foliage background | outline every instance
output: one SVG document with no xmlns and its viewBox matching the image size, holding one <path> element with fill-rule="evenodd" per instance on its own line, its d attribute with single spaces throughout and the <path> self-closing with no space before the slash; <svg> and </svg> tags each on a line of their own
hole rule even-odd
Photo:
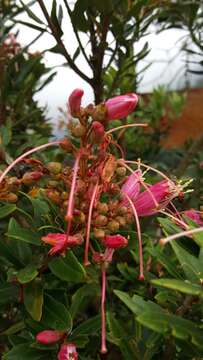
<svg viewBox="0 0 203 360">
<path fill-rule="evenodd" d="M 146 280 L 142 283 L 137 280 L 138 268 L 134 266 L 134 260 L 139 263 L 138 254 L 133 249 L 138 245 L 134 228 L 128 230 L 130 244 L 127 250 L 119 251 L 108 271 L 107 333 L 109 352 L 105 357 L 99 354 L 100 339 L 99 335 L 100 323 L 99 307 L 100 297 L 100 273 L 94 265 L 84 270 L 82 263 L 82 248 L 71 251 L 64 257 L 47 258 L 47 247 L 42 245 L 40 239 L 48 230 L 60 231 L 65 225 L 57 204 L 47 199 L 43 191 L 44 181 L 38 183 L 36 196 L 31 195 L 32 186 L 26 186 L 18 192 L 16 203 L 1 202 L 0 213 L 1 240 L 0 244 L 1 272 L 0 298 L 1 314 L 0 331 L 2 356 L 4 360 L 55 359 L 58 349 L 58 345 L 44 346 L 36 343 L 35 336 L 39 331 L 49 328 L 70 332 L 69 340 L 76 343 L 79 349 L 79 359 L 172 359 L 199 359 L 203 357 L 202 308 L 202 235 L 182 239 L 161 248 L 158 242 L 162 233 L 166 235 L 181 231 L 168 218 L 151 218 L 143 220 L 144 255 Z M 69 16 L 78 38 L 82 32 L 88 33 L 91 45 L 91 53 L 87 55 L 79 38 L 78 48 L 72 58 L 63 44 L 62 10 L 56 1 L 52 1 L 52 9 L 46 20 L 36 18 L 31 6 L 36 1 L 22 2 L 18 6 L 15 1 L 1 1 L 1 54 L 0 58 L 1 74 L 0 86 L 1 128 L 1 165 L 2 169 L 25 150 L 46 142 L 51 133 L 44 111 L 34 100 L 34 94 L 54 78 L 54 71 L 44 66 L 42 54 L 29 54 L 29 46 L 21 47 L 16 55 L 5 54 L 4 44 L 8 34 L 19 19 L 21 12 L 26 11 L 31 19 L 28 26 L 38 28 L 40 35 L 50 30 L 57 44 L 51 51 L 62 55 L 69 66 L 93 87 L 96 104 L 107 97 L 136 90 L 140 77 L 136 70 L 137 63 L 149 52 L 150 44 L 145 44 L 140 53 L 134 53 L 133 44 L 146 34 L 151 23 L 156 23 L 160 31 L 168 27 L 184 27 L 189 30 L 190 40 L 198 46 L 197 59 L 201 66 L 202 44 L 202 2 L 162 1 L 104 1 L 98 5 L 98 1 L 90 0 L 83 1 L 77 0 L 73 9 L 69 7 L 69 1 L 64 1 L 67 11 L 64 17 Z M 176 206 L 181 210 L 192 206 L 198 209 L 201 204 L 202 182 L 202 170 L 199 165 L 202 160 L 202 135 L 194 144 L 189 143 L 169 153 L 160 146 L 160 141 L 168 132 L 172 123 L 180 114 L 187 97 L 176 93 L 167 93 L 165 89 L 159 88 L 145 100 L 141 100 L 135 117 L 142 121 L 150 123 L 150 133 L 134 130 L 118 134 L 118 141 L 124 148 L 128 159 L 141 157 L 147 163 L 154 164 L 169 174 L 180 177 L 194 177 L 194 194 L 186 195 L 185 200 L 177 200 Z M 43 161 L 71 162 L 69 156 L 58 150 L 47 151 L 36 156 Z M 79 52 L 83 52 L 92 70 L 92 78 L 87 77 L 75 64 Z M 17 167 L 11 175 L 21 177 L 27 169 Z M 107 41 L 109 31 L 115 40 L 113 48 Z M 104 52 L 109 52 L 110 63 L 104 64 Z M 129 116 L 125 122 L 130 123 L 136 120 Z M 148 180 L 158 180 L 151 173 Z M 188 64 L 188 71 L 193 71 L 192 64 Z M 49 77 L 42 81 L 44 73 Z M 197 226 L 190 221 L 191 228 Z M 187 47 L 185 51 L 194 51 Z"/>
</svg>

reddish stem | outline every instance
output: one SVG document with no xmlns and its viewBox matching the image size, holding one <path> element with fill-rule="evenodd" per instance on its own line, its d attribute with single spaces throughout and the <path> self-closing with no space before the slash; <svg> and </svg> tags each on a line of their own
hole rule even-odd
<svg viewBox="0 0 203 360">
<path fill-rule="evenodd" d="M 91 225 L 92 213 L 96 196 L 97 195 L 98 185 L 98 181 L 94 187 L 90 203 L 89 211 L 88 216 L 87 226 L 86 237 L 85 245 L 84 260 L 84 266 L 88 266 L 90 263 L 88 257 L 89 244 L 90 234 Z"/>
<path fill-rule="evenodd" d="M 140 268 L 140 273 L 139 278 L 140 280 L 144 280 L 143 263 L 143 258 L 142 245 L 142 241 L 140 225 L 139 218 L 135 207 L 132 201 L 128 195 L 124 193 L 123 193 L 126 197 L 131 207 L 135 218 L 137 230 L 138 240 L 139 250 Z"/>
<path fill-rule="evenodd" d="M 74 199 L 74 195 L 76 184 L 77 175 L 79 167 L 79 162 L 82 154 L 78 153 L 74 164 L 73 172 L 73 176 L 72 180 L 70 193 L 69 197 L 67 210 L 66 217 L 67 221 L 72 220 L 73 204 Z"/>
<path fill-rule="evenodd" d="M 101 304 L 101 352 L 102 354 L 106 354 L 107 353 L 106 340 L 106 316 L 105 311 L 106 293 L 106 273 L 105 264 L 102 264 L 101 268 L 102 272 L 102 285 Z"/>
</svg>

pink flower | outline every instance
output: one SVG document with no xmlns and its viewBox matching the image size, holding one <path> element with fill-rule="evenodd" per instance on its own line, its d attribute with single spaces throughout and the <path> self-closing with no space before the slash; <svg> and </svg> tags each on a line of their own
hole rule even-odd
<svg viewBox="0 0 203 360">
<path fill-rule="evenodd" d="M 138 195 L 138 196 L 134 202 L 135 207 L 138 215 L 143 217 L 152 215 L 158 212 L 160 209 L 165 207 L 168 203 L 171 198 L 170 197 L 172 189 L 171 187 L 171 183 L 167 180 L 163 180 L 153 185 L 148 187 L 148 190 L 146 190 Z M 158 210 L 155 203 L 155 201 L 158 203 L 159 207 Z"/>
<path fill-rule="evenodd" d="M 42 344 L 46 344 L 45 345 L 54 343 L 60 340 L 64 335 L 64 333 L 62 332 L 57 331 L 53 330 L 46 330 L 39 332 L 36 336 L 36 341 Z"/>
<path fill-rule="evenodd" d="M 136 200 L 137 197 L 140 191 L 140 184 L 139 179 L 141 175 L 141 171 L 137 170 L 129 176 L 128 177 L 126 181 L 122 186 L 121 191 L 128 195 L 132 201 Z M 128 201 L 124 195 L 122 203 L 125 206 L 129 206 Z"/>
<path fill-rule="evenodd" d="M 75 344 L 71 343 L 67 344 L 65 344 L 61 345 L 61 347 L 57 357 L 58 360 L 78 360 L 78 355 L 77 350 Z"/>
<path fill-rule="evenodd" d="M 196 223 L 197 225 L 202 226 L 203 226 L 203 222 L 201 218 L 200 213 L 195 210 L 196 209 L 191 208 L 191 209 L 184 211 L 182 214 L 188 217 Z"/>
<path fill-rule="evenodd" d="M 83 238 L 81 234 L 79 233 L 72 236 L 68 236 L 68 240 L 66 234 L 58 233 L 50 233 L 45 236 L 42 237 L 42 241 L 43 241 L 48 244 L 52 245 L 52 247 L 50 251 L 49 252 L 50 255 L 53 255 L 58 252 L 64 253 L 65 248 L 69 248 L 74 246 L 79 245 L 83 242 Z"/>
<path fill-rule="evenodd" d="M 85 92 L 81 89 L 75 89 L 70 95 L 68 99 L 68 104 L 70 111 L 71 115 L 73 116 L 77 116 L 77 114 L 80 110 L 81 104 L 81 100 L 84 93 Z"/>
<path fill-rule="evenodd" d="M 128 197 L 132 200 L 139 217 L 149 216 L 154 214 L 168 205 L 168 204 L 174 197 L 178 195 L 179 191 L 178 187 L 171 181 L 165 180 L 160 181 L 155 184 L 150 186 L 144 191 L 138 195 L 139 184 L 136 180 L 133 187 L 133 182 L 132 173 L 129 177 L 124 185 L 123 184 L 122 191 L 123 193 L 128 195 Z M 122 200 L 122 205 L 127 205 L 127 197 L 126 200 Z"/>
<path fill-rule="evenodd" d="M 118 234 L 116 235 L 106 235 L 102 240 L 103 244 L 108 248 L 112 249 L 116 249 L 126 247 L 128 244 L 128 240 L 124 237 Z"/>
<path fill-rule="evenodd" d="M 107 110 L 107 119 L 109 120 L 120 119 L 127 116 L 131 113 L 132 113 L 136 106 L 138 102 L 138 97 L 137 95 L 133 93 L 129 93 L 129 94 L 122 95 L 114 97 L 106 101 L 105 103 Z"/>
</svg>

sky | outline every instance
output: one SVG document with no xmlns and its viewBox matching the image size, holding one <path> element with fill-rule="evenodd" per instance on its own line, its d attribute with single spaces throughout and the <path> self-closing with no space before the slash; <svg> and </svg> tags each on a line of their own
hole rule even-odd
<svg viewBox="0 0 203 360">
<path fill-rule="evenodd" d="M 139 63 L 138 71 L 151 62 L 151 65 L 145 73 L 141 83 L 138 89 L 140 93 L 150 92 L 159 85 L 164 85 L 171 89 L 183 89 L 186 85 L 186 79 L 191 87 L 195 86 L 197 80 L 196 76 L 191 74 L 185 78 L 185 68 L 184 63 L 186 59 L 185 54 L 179 52 L 187 34 L 184 30 L 170 29 L 158 34 L 153 27 L 150 33 L 138 43 L 137 42 L 135 51 L 139 51 L 147 40 L 151 51 L 144 60 Z M 76 88 L 80 88 L 84 89 L 85 94 L 83 98 L 83 106 L 93 101 L 93 95 L 91 87 L 69 68 L 60 66 L 64 63 L 64 58 L 60 55 L 55 54 L 47 51 L 44 56 L 44 60 L 47 66 L 55 67 L 57 74 L 52 82 L 36 95 L 36 99 L 39 101 L 40 105 L 47 105 L 48 115 L 55 124 L 60 117 L 58 107 L 64 108 L 69 94 Z M 74 54 L 77 47 L 77 41 L 74 35 L 71 24 L 67 16 L 65 15 L 62 27 L 64 31 L 63 40 L 70 54 Z M 30 51 L 43 51 L 52 47 L 56 44 L 50 34 L 44 34 L 41 38 L 30 47 Z M 39 33 L 34 30 L 22 25 L 18 25 L 17 28 L 19 31 L 18 41 L 23 45 L 27 45 Z M 80 69 L 88 75 L 91 75 L 90 69 L 81 54 L 77 59 L 77 64 Z M 44 21 L 44 17 L 37 3 L 31 9 L 38 17 Z M 20 18 L 24 21 L 31 21 L 27 15 L 23 14 Z M 86 41 L 85 35 L 81 34 L 81 39 Z M 57 4 L 62 4 L 62 0 L 58 0 Z M 44 2 L 51 5 L 52 1 Z M 29 3 L 25 0 L 24 3 Z"/>
</svg>

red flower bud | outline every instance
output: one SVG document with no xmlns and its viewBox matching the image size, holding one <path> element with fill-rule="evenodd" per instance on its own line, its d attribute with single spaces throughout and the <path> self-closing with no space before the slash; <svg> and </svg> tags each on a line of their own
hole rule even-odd
<svg viewBox="0 0 203 360">
<path fill-rule="evenodd" d="M 129 115 L 135 108 L 138 102 L 138 97 L 137 95 L 133 93 L 129 93 L 129 94 L 122 95 L 114 97 L 106 101 L 105 103 L 107 110 L 107 119 L 109 120 L 120 119 Z"/>
<path fill-rule="evenodd" d="M 44 174 L 40 171 L 34 171 L 32 172 L 28 172 L 24 174 L 22 178 L 22 182 L 27 185 L 34 183 L 36 181 L 40 180 L 40 179 L 43 175 Z"/>
<path fill-rule="evenodd" d="M 77 114 L 80 110 L 81 104 L 81 100 L 84 93 L 85 92 L 81 89 L 75 89 L 71 94 L 68 99 L 68 104 L 70 111 L 70 112 L 72 116 L 76 116 Z"/>
<path fill-rule="evenodd" d="M 201 217 L 202 212 L 198 212 L 198 211 L 192 208 L 191 209 L 183 211 L 183 213 L 182 214 L 188 217 L 193 221 L 199 226 L 203 226 L 203 221 Z"/>
<path fill-rule="evenodd" d="M 103 239 L 102 241 L 103 243 L 106 247 L 114 249 L 126 247 L 128 244 L 128 240 L 124 237 L 118 234 L 116 235 L 106 235 Z"/>
<path fill-rule="evenodd" d="M 62 332 L 57 331 L 53 330 L 46 330 L 39 332 L 36 336 L 36 341 L 42 344 L 46 344 L 45 345 L 54 343 L 58 341 L 63 337 L 64 333 Z"/>
<path fill-rule="evenodd" d="M 71 343 L 67 344 L 65 344 L 61 345 L 61 347 L 57 357 L 58 360 L 78 360 L 78 355 L 77 350 L 75 344 Z"/>
<path fill-rule="evenodd" d="M 95 120 L 92 124 L 92 127 L 94 138 L 95 141 L 100 143 L 103 140 L 105 132 L 104 127 L 100 122 L 96 121 Z"/>
</svg>

